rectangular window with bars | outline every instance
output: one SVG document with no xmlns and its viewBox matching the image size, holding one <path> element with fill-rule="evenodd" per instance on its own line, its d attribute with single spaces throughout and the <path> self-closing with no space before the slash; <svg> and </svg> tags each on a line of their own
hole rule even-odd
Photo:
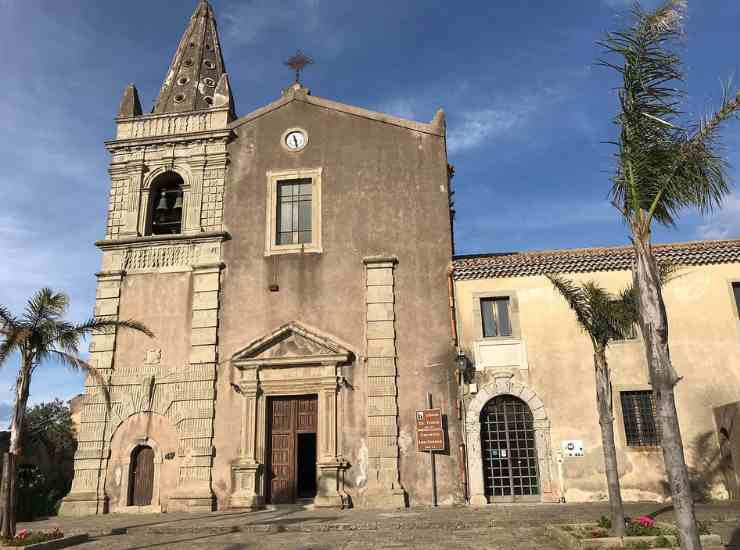
<svg viewBox="0 0 740 550">
<path fill-rule="evenodd" d="M 656 420 L 655 394 L 650 390 L 640 391 L 621 391 L 620 395 L 627 445 L 631 447 L 656 447 L 660 445 L 660 432 Z"/>
<path fill-rule="evenodd" d="M 308 244 L 312 242 L 312 182 L 310 178 L 305 179 L 278 181 L 277 185 L 276 240 L 275 245 Z"/>
<path fill-rule="evenodd" d="M 510 310 L 510 303 L 511 301 L 509 297 L 497 297 L 493 298 L 482 298 L 480 301 L 482 324 L 483 337 L 503 337 L 512 336 L 512 330 Z"/>
</svg>

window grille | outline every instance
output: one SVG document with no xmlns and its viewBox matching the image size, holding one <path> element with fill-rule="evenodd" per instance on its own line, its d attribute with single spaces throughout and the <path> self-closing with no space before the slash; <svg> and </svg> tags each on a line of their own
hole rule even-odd
<svg viewBox="0 0 740 550">
<path fill-rule="evenodd" d="M 627 445 L 631 447 L 655 447 L 660 445 L 660 434 L 656 419 L 656 411 L 654 393 L 649 391 L 624 391 L 620 394 Z"/>
<path fill-rule="evenodd" d="M 740 282 L 733 282 L 732 285 L 735 302 L 737 314 L 740 315 Z"/>
<path fill-rule="evenodd" d="M 279 181 L 277 189 L 276 236 L 276 245 L 307 244 L 312 242 L 312 184 L 311 179 L 301 179 L 299 180 Z"/>
<path fill-rule="evenodd" d="M 497 297 L 495 298 L 484 298 L 480 300 L 483 335 L 485 337 L 504 337 L 512 335 L 510 308 L 510 297 Z"/>
</svg>

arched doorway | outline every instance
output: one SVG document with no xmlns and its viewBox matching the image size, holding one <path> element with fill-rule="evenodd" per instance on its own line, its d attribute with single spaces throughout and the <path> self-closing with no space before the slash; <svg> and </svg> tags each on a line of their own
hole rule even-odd
<svg viewBox="0 0 740 550">
<path fill-rule="evenodd" d="M 528 405 L 520 399 L 511 395 L 500 395 L 486 402 L 480 413 L 480 430 L 484 488 L 484 493 L 488 502 L 497 502 L 539 500 L 540 490 L 537 449 L 533 414 Z"/>
<path fill-rule="evenodd" d="M 152 448 L 148 446 L 138 446 L 132 452 L 130 467 L 129 494 L 128 506 L 150 506 L 152 503 L 154 474 L 154 452 Z"/>
</svg>

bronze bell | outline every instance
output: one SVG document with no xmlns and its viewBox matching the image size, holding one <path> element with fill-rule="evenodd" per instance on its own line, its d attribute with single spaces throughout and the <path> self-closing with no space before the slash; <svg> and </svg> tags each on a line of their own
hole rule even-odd
<svg viewBox="0 0 740 550">
<path fill-rule="evenodd" d="M 166 192 L 162 192 L 160 196 L 160 199 L 158 204 L 156 208 L 159 211 L 168 210 Z"/>
<path fill-rule="evenodd" d="M 174 204 L 173 208 L 176 209 L 181 209 L 183 205 L 182 196 L 181 194 L 178 194 L 176 198 L 175 204 Z"/>
</svg>

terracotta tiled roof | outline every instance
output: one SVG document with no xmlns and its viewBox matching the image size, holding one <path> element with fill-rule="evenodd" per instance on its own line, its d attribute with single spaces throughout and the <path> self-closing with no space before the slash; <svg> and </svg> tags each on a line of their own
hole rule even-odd
<svg viewBox="0 0 740 550">
<path fill-rule="evenodd" d="M 454 276 L 456 280 L 542 275 L 549 273 L 566 273 L 627 270 L 631 268 L 634 254 L 631 246 L 614 247 L 571 249 L 514 253 L 499 253 L 454 257 Z M 735 240 L 700 241 L 672 244 L 654 245 L 653 250 L 658 260 L 686 266 L 740 262 L 740 239 Z"/>
</svg>

